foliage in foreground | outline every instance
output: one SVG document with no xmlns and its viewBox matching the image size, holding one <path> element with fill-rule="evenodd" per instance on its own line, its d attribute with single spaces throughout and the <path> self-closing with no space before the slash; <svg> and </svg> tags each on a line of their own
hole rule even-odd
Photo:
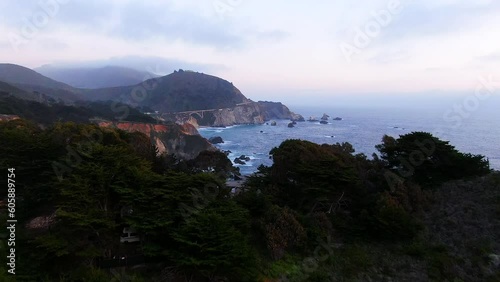
<svg viewBox="0 0 500 282">
<path fill-rule="evenodd" d="M 397 138 L 385 137 L 378 147 L 382 156 L 371 159 L 356 153 L 350 144 L 321 145 L 299 140 L 287 140 L 271 151 L 274 163 L 271 167 L 262 167 L 235 196 L 222 183 L 227 172 L 232 170 L 221 154 L 205 153 L 193 161 L 183 162 L 156 155 L 156 149 L 146 136 L 91 125 L 60 123 L 44 129 L 24 120 L 0 123 L 0 164 L 4 167 L 15 167 L 17 176 L 18 220 L 29 224 L 19 227 L 18 281 L 158 281 L 165 278 L 174 281 L 347 281 L 385 280 L 388 276 L 403 281 L 450 280 L 467 277 L 467 281 L 493 281 L 498 275 L 484 260 L 485 256 L 499 251 L 498 238 L 486 235 L 496 232 L 476 230 L 481 236 L 471 243 L 477 248 L 464 250 L 435 224 L 452 224 L 444 229 L 463 234 L 453 240 L 466 238 L 459 226 L 468 226 L 470 214 L 459 212 L 460 217 L 451 223 L 439 213 L 442 207 L 466 206 L 483 218 L 494 221 L 500 210 L 497 177 L 480 184 L 491 197 L 478 197 L 473 189 L 461 191 L 486 206 L 476 206 L 456 196 L 444 182 L 462 177 L 482 176 L 489 172 L 488 162 L 482 157 L 460 153 L 447 143 L 425 133 L 413 133 Z M 133 270 L 104 266 L 103 262 L 124 256 L 141 259 L 143 266 Z M 121 244 L 119 238 L 124 227 L 133 227 L 140 235 L 141 243 Z M 435 150 L 427 155 L 420 144 L 432 148 L 426 140 L 434 142 Z M 41 218 L 49 223 L 33 226 L 33 222 Z M 5 273 L 0 272 L 1 281 L 9 281 Z M 487 271 L 470 271 L 471 265 Z M 415 271 L 422 275 L 405 275 Z M 425 156 L 418 162 L 415 158 Z"/>
</svg>

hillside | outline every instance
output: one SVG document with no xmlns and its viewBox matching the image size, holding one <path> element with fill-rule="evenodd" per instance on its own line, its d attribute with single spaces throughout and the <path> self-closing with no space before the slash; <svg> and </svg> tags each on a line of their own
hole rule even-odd
<svg viewBox="0 0 500 282">
<path fill-rule="evenodd" d="M 304 120 L 301 116 L 294 113 L 281 103 L 267 102 L 254 102 L 243 95 L 232 83 L 217 77 L 195 72 L 180 70 L 166 76 L 149 80 L 134 86 L 88 90 L 84 92 L 85 98 L 92 100 L 112 100 L 139 106 L 162 113 L 162 119 L 183 123 L 188 122 L 196 126 L 228 126 L 238 124 L 260 124 L 272 119 L 283 119 Z"/>
<path fill-rule="evenodd" d="M 46 87 L 46 88 L 63 89 L 70 91 L 74 90 L 71 86 L 54 80 L 44 76 L 37 72 L 31 69 L 21 66 L 13 64 L 0 64 L 0 80 L 9 83 L 17 85 L 36 85 Z"/>
<path fill-rule="evenodd" d="M 18 98 L 28 100 L 37 100 L 37 97 L 38 98 L 36 94 L 25 91 L 5 82 L 1 81 L 0 82 L 0 94 L 5 95 L 11 95 Z"/>
<path fill-rule="evenodd" d="M 73 106 L 66 105 L 58 103 L 51 103 L 47 102 L 41 103 L 35 100 L 21 99 L 10 95 L 0 94 L 0 114 L 7 115 L 15 115 L 35 122 L 46 126 L 58 121 L 65 122 L 88 123 L 93 119 L 97 117 L 109 120 L 117 120 L 123 113 L 117 113 L 112 111 L 111 103 L 103 102 L 79 102 Z M 125 121 L 150 122 L 156 122 L 154 119 L 141 113 L 136 109 L 129 107 L 127 116 L 121 119 Z M 123 105 L 118 105 L 118 107 L 126 107 Z"/>
<path fill-rule="evenodd" d="M 78 98 L 77 93 L 80 91 L 66 84 L 54 80 L 44 76 L 28 68 L 13 64 L 0 64 L 0 81 L 3 81 L 23 90 L 30 93 L 34 92 L 38 92 L 53 98 L 57 100 L 61 100 L 65 102 L 73 102 L 79 99 Z"/>
<path fill-rule="evenodd" d="M 158 154 L 174 155 L 180 159 L 195 159 L 202 151 L 216 151 L 216 148 L 211 145 L 205 138 L 201 137 L 196 129 L 189 124 L 180 125 L 172 123 L 168 124 L 137 123 L 135 122 L 119 122 L 101 121 L 97 123 L 100 127 L 120 129 L 129 132 L 139 132 L 144 134 L 150 138 L 151 142 L 155 145 L 158 150 Z"/>
<path fill-rule="evenodd" d="M 4 81 L 10 85 L 5 85 L 4 93 L 17 93 L 16 97 L 48 103 L 61 102 L 68 105 L 74 105 L 81 101 L 112 101 L 119 102 L 142 108 L 143 111 L 160 111 L 164 120 L 179 122 L 188 122 L 194 125 L 211 126 L 228 126 L 238 124 L 259 124 L 272 119 L 281 119 L 304 120 L 301 116 L 294 113 L 281 103 L 269 102 L 254 102 L 243 95 L 231 82 L 214 76 L 196 72 L 180 70 L 166 76 L 154 78 L 138 83 L 143 78 L 151 75 L 120 67 L 110 67 L 98 69 L 60 69 L 47 66 L 38 69 L 55 78 L 59 78 L 71 83 L 75 86 L 90 87 L 97 87 L 101 85 L 126 84 L 136 82 L 136 85 L 91 89 L 75 88 L 67 84 L 52 79 L 25 67 L 9 64 L 1 64 L 0 69 L 0 81 Z"/>
<path fill-rule="evenodd" d="M 176 112 L 211 109 L 226 108 L 233 107 L 240 103 L 250 102 L 232 83 L 217 77 L 200 73 L 185 71 L 182 70 L 163 77 L 148 80 L 136 86 L 120 87 L 91 90 L 84 92 L 85 98 L 92 100 L 118 100 L 128 103 L 138 103 L 142 106 L 146 106 L 162 112 Z M 141 101 L 134 99 L 133 93 L 137 92 L 139 97 L 143 93 L 147 93 L 146 97 Z M 152 90 L 147 91 L 148 88 Z"/>
<path fill-rule="evenodd" d="M 39 73 L 50 78 L 64 83 L 77 88 L 82 88 L 93 89 L 114 87 L 135 85 L 140 83 L 147 79 L 156 77 L 156 75 L 150 73 L 129 68 L 114 66 L 109 66 L 97 68 L 79 68 L 59 67 L 48 65 L 46 65 L 35 69 Z"/>
<path fill-rule="evenodd" d="M 378 147 L 381 158 L 368 159 L 364 154 L 356 154 L 350 143 L 322 145 L 300 140 L 286 140 L 269 152 L 273 162 L 271 167 L 260 166 L 259 173 L 247 178 L 240 189 L 233 191 L 223 183 L 227 177 L 217 172 L 231 171 L 230 162 L 222 152 L 203 152 L 192 161 L 179 160 L 180 156 L 159 156 L 158 151 L 187 153 L 186 158 L 211 147 L 191 126 L 102 121 L 99 125 L 66 123 L 43 128 L 24 120 L 0 121 L 0 163 L 15 169 L 16 215 L 19 247 L 15 254 L 20 259 L 16 267 L 24 281 L 253 281 L 473 281 L 500 281 L 499 216 L 500 206 L 500 175 L 491 172 L 485 157 L 459 152 L 446 142 L 426 133 L 414 132 L 395 139 L 386 135 Z M 436 149 L 423 164 L 415 169 L 415 174 L 404 179 L 397 176 L 414 151 L 410 145 L 424 136 L 436 145 Z M 10 250 L 5 239 L 0 252 L 0 263 L 6 264 Z M 0 281 L 13 281 L 0 267 Z M 425 180 L 418 176 L 421 171 L 430 171 Z M 4 190 L 0 194 L 5 203 L 9 194 Z M 388 172 L 400 180 L 387 181 Z M 126 229 L 137 231 L 125 238 Z M 7 212 L 1 219 L 7 221 Z"/>
</svg>

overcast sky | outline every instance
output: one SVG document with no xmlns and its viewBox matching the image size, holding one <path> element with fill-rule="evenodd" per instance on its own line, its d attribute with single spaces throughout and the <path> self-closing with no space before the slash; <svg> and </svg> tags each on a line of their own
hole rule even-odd
<svg viewBox="0 0 500 282">
<path fill-rule="evenodd" d="M 187 68 L 216 75 L 231 81 L 247 96 L 253 99 L 283 100 L 296 102 L 306 97 L 305 102 L 345 95 L 410 95 L 414 93 L 442 93 L 450 95 L 472 91 L 478 86 L 480 76 L 500 76 L 500 0 L 421 0 L 417 1 L 369 0 L 264 1 L 260 0 L 190 0 L 155 1 L 109 0 L 5 0 L 0 2 L 0 61 L 14 63 L 33 68 L 46 64 L 89 62 L 96 64 L 121 64 L 165 74 L 179 68 Z"/>
</svg>

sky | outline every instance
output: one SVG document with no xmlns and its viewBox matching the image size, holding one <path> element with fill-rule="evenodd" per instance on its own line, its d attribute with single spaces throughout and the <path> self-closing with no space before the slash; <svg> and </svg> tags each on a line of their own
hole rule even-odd
<svg viewBox="0 0 500 282">
<path fill-rule="evenodd" d="M 233 82 L 246 96 L 254 100 L 277 100 L 299 105 L 319 103 L 363 101 L 367 104 L 399 99 L 410 103 L 421 98 L 453 97 L 460 101 L 473 94 L 485 78 L 489 78 L 495 89 L 500 88 L 500 1 L 496 0 L 319 0 L 313 1 L 291 0 L 172 0 L 168 1 L 96 0 L 2 0 L 0 4 L 0 62 L 8 62 L 34 68 L 47 64 L 60 65 L 85 65 L 90 66 L 121 65 L 166 75 L 179 67 L 212 74 Z"/>
</svg>

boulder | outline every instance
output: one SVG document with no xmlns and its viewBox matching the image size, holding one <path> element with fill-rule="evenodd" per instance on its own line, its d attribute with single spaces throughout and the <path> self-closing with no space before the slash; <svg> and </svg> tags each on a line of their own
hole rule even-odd
<svg viewBox="0 0 500 282">
<path fill-rule="evenodd" d="M 289 128 L 293 128 L 294 126 L 294 125 L 291 121 L 288 125 Z"/>
<path fill-rule="evenodd" d="M 247 163 L 239 158 L 235 158 L 234 161 L 235 164 L 245 165 Z"/>
<path fill-rule="evenodd" d="M 213 136 L 215 137 L 210 137 L 208 141 L 212 144 L 217 144 L 224 143 L 223 139 L 221 138 L 223 137 L 217 136 Z"/>
<path fill-rule="evenodd" d="M 276 126 L 277 124 L 277 122 L 276 121 L 272 121 L 271 124 L 271 126 Z"/>
<path fill-rule="evenodd" d="M 292 114 L 292 116 L 291 121 L 302 122 L 306 121 L 305 120 L 305 119 L 302 115 L 296 114 Z"/>
<path fill-rule="evenodd" d="M 250 158 L 249 157 L 245 155 L 242 155 L 238 158 L 245 161 L 250 161 Z"/>
</svg>

